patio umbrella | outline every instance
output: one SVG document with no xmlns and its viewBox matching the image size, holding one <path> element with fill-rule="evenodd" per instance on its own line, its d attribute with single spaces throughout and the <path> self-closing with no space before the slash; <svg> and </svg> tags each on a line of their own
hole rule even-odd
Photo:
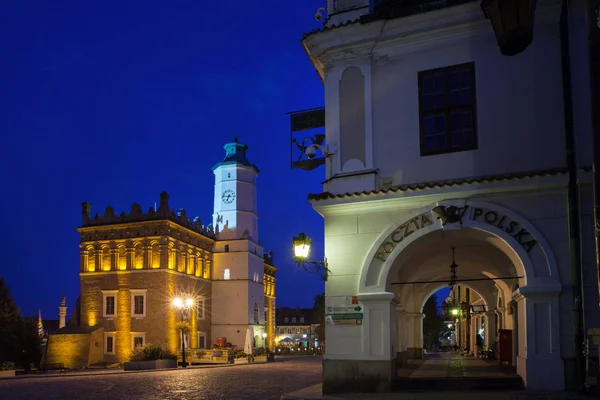
<svg viewBox="0 0 600 400">
<path fill-rule="evenodd" d="M 244 353 L 251 355 L 253 352 L 253 343 L 254 335 L 253 328 L 248 328 L 246 334 L 244 349 Z"/>
</svg>

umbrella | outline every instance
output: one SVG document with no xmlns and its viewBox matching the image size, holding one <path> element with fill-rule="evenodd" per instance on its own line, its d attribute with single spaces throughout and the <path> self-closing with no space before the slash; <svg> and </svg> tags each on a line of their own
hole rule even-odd
<svg viewBox="0 0 600 400">
<path fill-rule="evenodd" d="M 248 328 L 246 334 L 244 349 L 244 353 L 249 354 L 249 355 L 253 354 L 253 341 L 254 337 L 253 328 Z"/>
</svg>

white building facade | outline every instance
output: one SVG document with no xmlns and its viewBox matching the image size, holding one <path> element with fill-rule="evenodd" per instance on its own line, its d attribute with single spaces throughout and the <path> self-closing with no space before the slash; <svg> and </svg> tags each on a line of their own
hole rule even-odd
<svg viewBox="0 0 600 400">
<path fill-rule="evenodd" d="M 325 87 L 326 175 L 322 193 L 308 196 L 314 207 L 325 219 L 325 250 L 329 271 L 326 287 L 326 305 L 330 311 L 358 303 L 364 318 L 355 325 L 330 321 L 326 327 L 327 348 L 323 363 L 323 393 L 348 391 L 389 391 L 399 365 L 422 354 L 422 309 L 426 299 L 450 278 L 451 248 L 455 247 L 458 279 L 483 279 L 460 284 L 475 290 L 485 301 L 486 345 L 491 346 L 498 328 L 512 330 L 512 364 L 530 390 L 564 390 L 575 373 L 575 351 L 572 270 L 569 229 L 568 182 L 565 125 L 566 113 L 559 23 L 562 3 L 554 0 L 540 0 L 537 7 L 533 42 L 525 52 L 511 57 L 501 56 L 490 22 L 484 18 L 478 1 L 427 10 L 424 4 L 421 11 L 386 19 L 369 18 L 369 0 L 328 0 L 325 28 L 305 35 L 302 45 L 322 78 Z M 596 327 L 599 321 L 591 183 L 591 125 L 584 15 L 581 2 L 573 1 L 570 10 L 569 58 L 576 153 L 578 197 L 585 327 Z"/>
</svg>

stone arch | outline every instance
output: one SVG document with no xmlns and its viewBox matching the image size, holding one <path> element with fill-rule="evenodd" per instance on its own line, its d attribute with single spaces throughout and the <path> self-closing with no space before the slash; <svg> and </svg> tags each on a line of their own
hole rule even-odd
<svg viewBox="0 0 600 400">
<path fill-rule="evenodd" d="M 486 293 L 487 291 L 476 288 L 477 285 L 472 283 L 464 284 L 460 284 L 460 286 L 468 288 L 476 292 L 482 297 L 485 304 L 489 310 L 489 306 L 494 304 L 494 298 L 490 297 L 490 293 Z M 434 286 L 433 290 L 428 288 L 420 302 L 419 310 L 422 311 L 426 302 L 430 297 L 433 294 L 439 290 L 447 285 L 441 283 Z"/>
<path fill-rule="evenodd" d="M 517 269 L 518 275 L 524 277 L 520 286 L 541 291 L 560 291 L 560 285 L 557 265 L 552 250 L 543 236 L 530 222 L 510 209 L 493 203 L 464 200 L 455 200 L 451 201 L 441 201 L 421 208 L 396 221 L 375 241 L 364 262 L 360 277 L 358 294 L 381 293 L 389 292 L 388 287 L 390 271 L 395 260 L 404 249 L 420 237 L 437 230 L 471 228 L 491 234 L 495 239 L 496 247 L 501 243 L 507 244 L 501 248 Z M 546 265 L 538 266 L 538 274 L 527 251 L 517 239 L 498 227 L 477 218 L 472 215 L 477 210 L 489 210 L 506 217 L 511 221 L 514 221 L 534 238 L 544 258 L 535 261 Z M 445 227 L 432 210 L 438 206 L 447 207 L 453 206 L 460 207 L 468 206 L 461 223 L 447 224 Z M 410 228 L 409 224 L 415 220 L 419 228 Z"/>
</svg>

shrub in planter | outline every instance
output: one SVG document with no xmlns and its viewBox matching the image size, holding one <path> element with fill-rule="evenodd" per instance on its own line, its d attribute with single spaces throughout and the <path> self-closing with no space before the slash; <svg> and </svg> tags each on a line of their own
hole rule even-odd
<svg viewBox="0 0 600 400">
<path fill-rule="evenodd" d="M 165 359 L 172 360 L 176 360 L 178 355 L 171 353 L 167 350 L 165 350 L 160 347 L 148 343 L 148 344 L 141 346 L 136 346 L 131 356 L 130 361 L 142 361 L 165 360 Z"/>
<path fill-rule="evenodd" d="M 0 370 L 3 371 L 15 370 L 16 368 L 16 364 L 13 362 L 2 362 L 0 365 Z"/>
</svg>

